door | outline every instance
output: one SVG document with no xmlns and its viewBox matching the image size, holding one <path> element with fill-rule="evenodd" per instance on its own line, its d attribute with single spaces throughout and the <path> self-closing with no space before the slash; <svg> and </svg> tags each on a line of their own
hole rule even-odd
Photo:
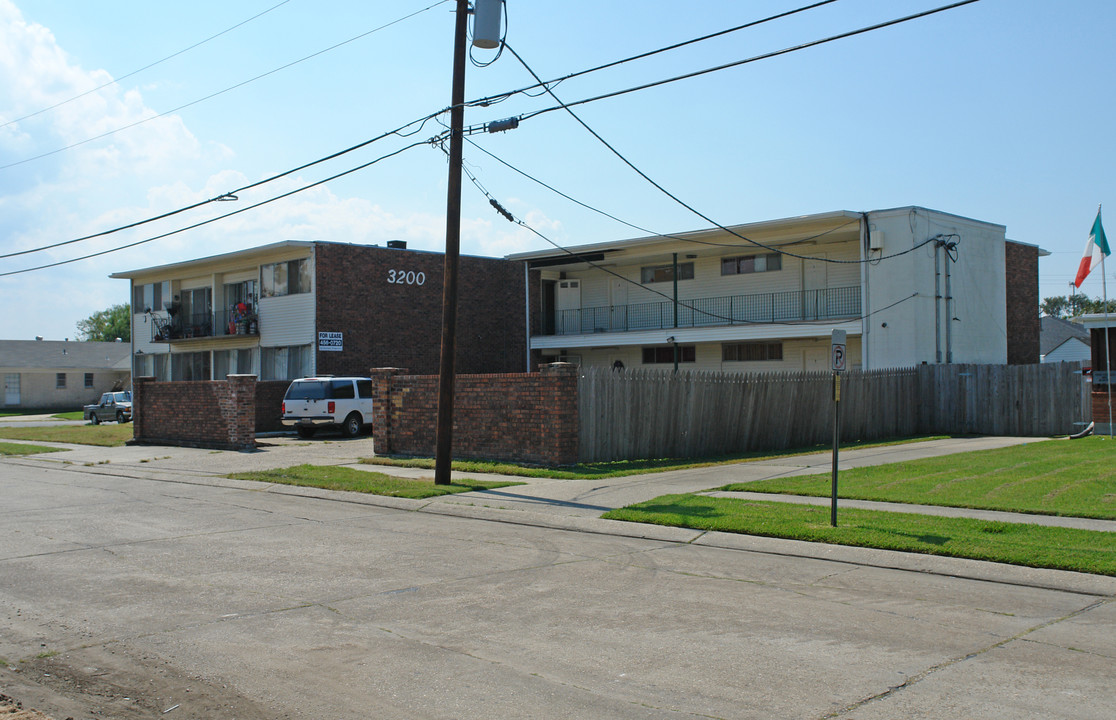
<svg viewBox="0 0 1116 720">
<path fill-rule="evenodd" d="M 559 280 L 558 284 L 556 298 L 557 322 L 558 334 L 576 334 L 582 332 L 580 314 L 581 303 L 580 280 Z"/>
<path fill-rule="evenodd" d="M 12 374 L 5 374 L 5 379 L 4 383 L 5 389 L 4 397 L 5 399 L 4 404 L 7 406 L 19 406 L 21 402 L 20 374 L 16 373 Z"/>
<path fill-rule="evenodd" d="M 614 277 L 610 281 L 610 308 L 609 331 L 624 331 L 628 329 L 628 280 Z"/>
<path fill-rule="evenodd" d="M 804 360 L 803 369 L 808 372 L 830 371 L 829 345 L 820 344 L 816 347 L 810 347 L 804 350 L 803 355 Z"/>
<path fill-rule="evenodd" d="M 828 263 L 824 262 L 826 255 L 821 254 L 813 256 L 817 258 L 803 261 L 803 320 L 817 320 L 827 318 L 826 295 Z"/>
</svg>

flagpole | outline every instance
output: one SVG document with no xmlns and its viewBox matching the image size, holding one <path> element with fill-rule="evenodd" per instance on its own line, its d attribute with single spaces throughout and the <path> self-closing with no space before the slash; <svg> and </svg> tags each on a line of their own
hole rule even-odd
<svg viewBox="0 0 1116 720">
<path fill-rule="evenodd" d="M 1105 352 L 1106 378 L 1107 383 L 1106 390 L 1109 435 L 1110 439 L 1113 435 L 1112 412 L 1112 391 L 1109 334 L 1109 314 L 1107 300 L 1106 278 L 1104 264 L 1105 255 L 1102 251 L 1101 258 L 1102 292 L 1103 297 L 1104 319 Z M 1101 216 L 1101 205 L 1098 203 L 1098 223 Z"/>
</svg>

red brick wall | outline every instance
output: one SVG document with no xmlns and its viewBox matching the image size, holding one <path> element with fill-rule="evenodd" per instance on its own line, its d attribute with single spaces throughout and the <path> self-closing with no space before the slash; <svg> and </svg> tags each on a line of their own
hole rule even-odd
<svg viewBox="0 0 1116 720">
<path fill-rule="evenodd" d="M 285 429 L 281 422 L 281 412 L 283 397 L 290 384 L 288 380 L 257 382 L 255 388 L 255 407 L 256 411 L 255 424 L 256 433 L 281 431 Z"/>
<path fill-rule="evenodd" d="M 1102 423 L 1107 424 L 1109 421 L 1109 404 L 1108 393 L 1101 391 L 1092 391 L 1092 421 L 1095 423 Z M 1113 405 L 1112 407 L 1113 417 L 1116 418 L 1116 398 L 1113 398 Z"/>
<path fill-rule="evenodd" d="M 256 399 L 254 375 L 230 375 L 226 381 L 190 381 L 156 382 L 150 377 L 136 378 L 133 384 L 134 424 L 134 439 L 137 443 L 223 449 L 250 449 L 255 447 Z"/>
<path fill-rule="evenodd" d="M 327 243 L 315 244 L 317 296 L 316 319 L 318 331 L 343 333 L 343 352 L 316 351 L 317 370 L 320 374 L 363 375 L 369 367 L 399 366 L 419 374 L 438 374 L 440 357 L 444 255 L 439 253 Z M 460 260 L 456 368 L 459 374 L 526 372 L 525 292 L 523 264 L 499 259 L 462 256 Z M 392 273 L 403 282 L 389 282 Z"/>
<path fill-rule="evenodd" d="M 464 375 L 455 378 L 455 399 L 453 457 L 458 458 L 489 459 L 541 464 L 550 466 L 574 464 L 578 461 L 577 369 L 572 365 L 543 366 L 539 373 Z M 438 376 L 401 375 L 397 368 L 372 369 L 377 410 L 374 431 L 376 453 L 430 456 L 435 454 L 438 392 Z"/>
<path fill-rule="evenodd" d="M 1038 248 L 1007 241 L 1005 246 L 1006 308 L 1007 338 L 1007 364 L 1026 364 L 1039 362 L 1041 321 L 1039 311 L 1038 268 Z"/>
</svg>

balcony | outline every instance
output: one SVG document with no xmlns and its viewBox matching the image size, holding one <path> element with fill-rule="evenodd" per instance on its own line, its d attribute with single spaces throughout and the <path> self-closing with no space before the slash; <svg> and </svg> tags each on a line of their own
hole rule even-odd
<svg viewBox="0 0 1116 720">
<path fill-rule="evenodd" d="M 556 311 L 553 318 L 543 318 L 538 335 L 567 335 L 664 329 L 679 327 L 705 327 L 747 324 L 845 319 L 859 318 L 861 314 L 861 290 L 859 286 L 702 298 L 678 301 L 676 322 L 674 303 L 669 301 L 586 308 Z"/>
<path fill-rule="evenodd" d="M 259 336 L 258 317 L 253 313 L 247 313 L 231 310 L 218 313 L 207 313 L 184 316 L 176 315 L 168 317 L 152 316 L 152 342 L 168 342 L 173 343 L 205 338 L 215 338 L 237 336 Z"/>
</svg>

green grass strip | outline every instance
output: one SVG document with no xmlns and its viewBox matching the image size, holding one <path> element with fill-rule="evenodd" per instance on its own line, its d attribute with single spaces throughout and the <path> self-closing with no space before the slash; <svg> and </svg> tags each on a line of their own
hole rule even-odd
<svg viewBox="0 0 1116 720">
<path fill-rule="evenodd" d="M 1116 533 L 959 518 L 944 518 L 914 514 L 839 508 L 837 529 L 829 526 L 830 508 L 681 494 L 667 495 L 606 513 L 603 517 L 610 519 L 862 547 L 868 547 L 1107 575 L 1116 575 Z"/>
<path fill-rule="evenodd" d="M 17 456 L 64 451 L 64 448 L 56 448 L 34 445 L 18 443 L 0 442 L 0 456 Z"/>
<path fill-rule="evenodd" d="M 96 426 L 91 425 L 77 426 L 33 427 L 10 428 L 0 426 L 0 438 L 46 442 L 53 442 L 111 447 L 124 445 L 125 441 L 133 437 L 133 426 L 129 424 L 108 424 Z"/>
<path fill-rule="evenodd" d="M 84 411 L 71 411 L 51 415 L 52 418 L 63 420 L 84 420 Z"/>
<path fill-rule="evenodd" d="M 334 466 L 315 466 L 306 464 L 282 469 L 230 474 L 228 478 L 372 494 L 394 497 L 420 499 L 465 492 L 486 490 L 524 484 L 511 481 L 502 482 L 472 481 L 452 483 L 448 485 L 434 485 L 433 478 L 425 479 L 400 478 L 377 472 Z"/>
<path fill-rule="evenodd" d="M 816 453 L 826 451 L 829 446 L 818 446 L 780 451 L 757 451 L 703 459 L 690 459 L 670 458 L 576 464 L 559 469 L 523 465 L 494 461 L 452 461 L 451 470 L 526 477 L 560 479 L 593 479 L 619 477 L 705 467 Z M 431 458 L 400 458 L 377 456 L 364 459 L 362 463 L 388 466 L 433 469 L 436 461 Z M 881 441 L 850 444 L 842 447 L 850 449 L 886 446 L 944 438 L 945 436 L 924 436 Z"/>
<path fill-rule="evenodd" d="M 1106 438 L 1091 437 L 1078 440 L 1045 440 L 1002 449 L 965 453 L 893 464 L 844 470 L 839 475 L 839 497 L 855 499 L 946 506 L 1116 520 L 1116 441 Z M 831 492 L 831 475 L 804 476 L 727 485 L 724 490 L 761 492 L 829 497 Z"/>
</svg>

